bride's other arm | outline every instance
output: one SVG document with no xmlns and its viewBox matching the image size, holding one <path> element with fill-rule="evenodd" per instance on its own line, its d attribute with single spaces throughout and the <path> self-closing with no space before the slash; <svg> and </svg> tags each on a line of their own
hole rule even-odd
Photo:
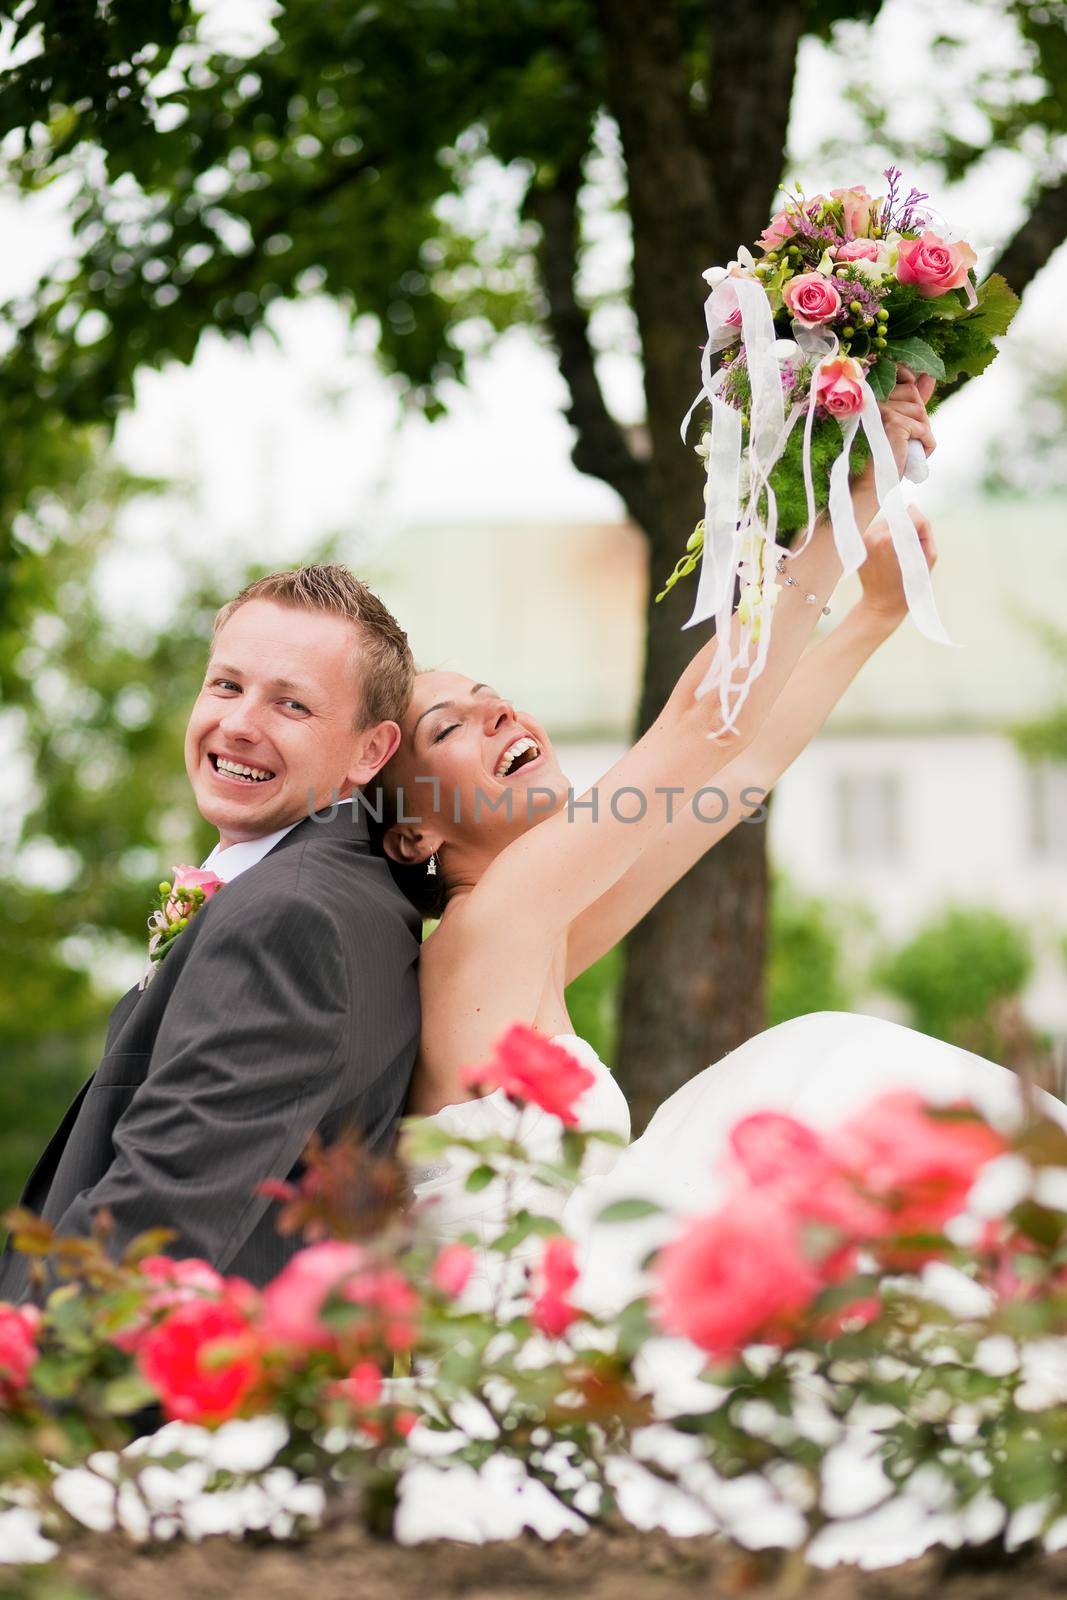
<svg viewBox="0 0 1067 1600">
<path fill-rule="evenodd" d="M 749 746 L 720 772 L 711 793 L 698 805 L 691 801 L 668 822 L 627 874 L 572 925 L 568 942 L 566 982 L 572 981 L 621 940 L 701 857 L 742 821 L 761 809 L 767 794 L 814 737 L 869 657 L 890 637 L 907 613 L 899 566 L 886 523 L 880 518 L 865 535 L 868 556 L 859 573 L 864 593 L 834 631 L 805 656 L 781 694 L 765 724 Z M 938 557 L 928 520 L 913 508 L 909 511 L 930 568 Z"/>
</svg>

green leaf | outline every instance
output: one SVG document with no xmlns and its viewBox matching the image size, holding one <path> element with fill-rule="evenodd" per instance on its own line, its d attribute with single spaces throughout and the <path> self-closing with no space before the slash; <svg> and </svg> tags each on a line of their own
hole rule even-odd
<svg viewBox="0 0 1067 1600">
<path fill-rule="evenodd" d="M 978 306 L 968 315 L 967 322 L 990 338 L 1004 334 L 1008 329 L 1020 305 L 1019 297 L 1000 274 L 993 274 L 978 287 L 977 294 Z"/>
<path fill-rule="evenodd" d="M 510 1227 L 493 1242 L 492 1248 L 502 1254 L 508 1254 L 531 1236 L 551 1237 L 560 1234 L 560 1226 L 557 1220 L 548 1217 L 535 1215 L 522 1209 L 517 1215 Z"/>
<path fill-rule="evenodd" d="M 474 1168 L 466 1179 L 465 1188 L 467 1192 L 476 1193 L 487 1187 L 493 1180 L 495 1176 L 494 1168 L 486 1163 Z"/>
<path fill-rule="evenodd" d="M 103 1389 L 102 1399 L 105 1410 L 115 1415 L 128 1415 L 159 1399 L 156 1390 L 136 1372 L 130 1372 L 109 1382 Z"/>
<path fill-rule="evenodd" d="M 896 364 L 887 355 L 883 355 L 868 374 L 868 381 L 877 399 L 881 401 L 887 399 L 896 383 Z"/>
<path fill-rule="evenodd" d="M 917 373 L 929 374 L 939 381 L 944 381 L 946 374 L 945 364 L 929 343 L 915 334 L 908 338 L 891 340 L 887 344 L 884 357 L 897 364 L 905 364 Z"/>
<path fill-rule="evenodd" d="M 610 1223 L 631 1221 L 662 1214 L 664 1208 L 653 1202 L 637 1198 L 621 1200 L 611 1203 L 598 1214 L 598 1221 Z"/>
</svg>

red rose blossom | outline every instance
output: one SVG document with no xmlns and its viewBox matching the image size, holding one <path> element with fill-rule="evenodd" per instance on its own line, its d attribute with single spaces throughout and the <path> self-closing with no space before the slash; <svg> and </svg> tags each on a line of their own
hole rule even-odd
<svg viewBox="0 0 1067 1600">
<path fill-rule="evenodd" d="M 257 1299 L 252 1287 L 237 1278 L 226 1282 L 226 1297 L 215 1300 L 199 1299 L 176 1307 L 142 1338 L 136 1355 L 142 1375 L 158 1390 L 166 1419 L 200 1423 L 218 1423 L 236 1415 L 258 1380 L 261 1371 L 260 1344 L 251 1318 Z"/>
<path fill-rule="evenodd" d="M 461 1083 L 488 1093 L 499 1088 L 511 1099 L 521 1104 L 534 1104 L 569 1126 L 577 1125 L 576 1102 L 595 1081 L 595 1076 L 568 1051 L 524 1024 L 513 1024 L 495 1044 L 493 1057 L 488 1063 L 461 1069 Z"/>
</svg>

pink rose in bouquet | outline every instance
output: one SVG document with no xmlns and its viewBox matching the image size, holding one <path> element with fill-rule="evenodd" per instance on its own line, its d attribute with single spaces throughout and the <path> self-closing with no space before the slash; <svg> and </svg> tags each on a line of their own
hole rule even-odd
<svg viewBox="0 0 1067 1600">
<path fill-rule="evenodd" d="M 901 239 L 898 248 L 897 276 L 900 283 L 913 284 L 923 298 L 935 297 L 960 287 L 967 288 L 969 300 L 974 304 L 974 292 L 968 275 L 977 262 L 976 252 L 965 242 L 949 243 L 928 229 L 917 239 Z"/>
<path fill-rule="evenodd" d="M 0 1404 L 9 1404 L 28 1383 L 29 1375 L 37 1354 L 36 1337 L 41 1318 L 40 1309 L 31 1305 L 16 1307 L 6 1303 L 0 1303 Z"/>
<path fill-rule="evenodd" d="M 224 1296 L 218 1299 L 199 1299 L 176 1307 L 144 1336 L 136 1356 L 142 1375 L 158 1390 L 166 1419 L 215 1424 L 236 1415 L 253 1390 L 261 1374 L 261 1343 L 253 1321 L 258 1299 L 252 1286 L 239 1279 L 228 1279 Z"/>
<path fill-rule="evenodd" d="M 852 357 L 840 356 L 821 362 L 815 384 L 815 403 L 822 406 L 835 417 L 847 417 L 862 410 L 864 402 L 864 374 L 860 363 Z"/>
<path fill-rule="evenodd" d="M 865 186 L 861 185 L 845 189 L 841 188 L 831 190 L 831 197 L 841 202 L 845 232 L 851 238 L 869 235 L 872 226 L 882 211 L 883 199 L 872 199 Z"/>
<path fill-rule="evenodd" d="M 569 1126 L 577 1125 L 576 1103 L 595 1081 L 594 1074 L 575 1059 L 572 1054 L 524 1024 L 513 1024 L 495 1044 L 493 1058 L 488 1063 L 463 1068 L 460 1081 L 466 1086 L 489 1092 L 500 1088 L 513 1101 L 536 1105 Z"/>
<path fill-rule="evenodd" d="M 713 348 L 721 348 L 739 336 L 742 325 L 742 314 L 735 284 L 732 278 L 728 276 L 719 281 L 714 287 L 710 297 L 709 318 L 709 334 Z"/>
<path fill-rule="evenodd" d="M 783 300 L 787 309 L 802 326 L 809 327 L 819 326 L 831 320 L 840 312 L 842 304 L 841 296 L 836 285 L 832 279 L 817 271 L 797 275 L 786 283 L 783 290 Z"/>
<path fill-rule="evenodd" d="M 870 238 L 862 237 L 848 240 L 834 247 L 832 251 L 833 258 L 837 261 L 846 262 L 863 260 L 876 261 L 884 248 L 883 242 Z"/>
<path fill-rule="evenodd" d="M 820 1274 L 805 1253 L 798 1219 L 777 1198 L 750 1191 L 731 1198 L 714 1214 L 689 1221 L 679 1235 L 661 1251 L 654 1269 L 656 1316 L 665 1332 L 682 1335 L 714 1357 L 727 1357 L 751 1341 L 788 1343 L 790 1322 L 806 1309 L 821 1288 Z"/>
<path fill-rule="evenodd" d="M 783 208 L 774 215 L 770 223 L 759 236 L 758 244 L 765 250 L 772 250 L 791 237 L 796 230 L 796 210 L 791 212 L 789 208 Z"/>
</svg>

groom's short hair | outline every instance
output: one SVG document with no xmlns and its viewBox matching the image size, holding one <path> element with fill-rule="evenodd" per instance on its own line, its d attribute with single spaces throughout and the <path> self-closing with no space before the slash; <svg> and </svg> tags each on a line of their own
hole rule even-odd
<svg viewBox="0 0 1067 1600">
<path fill-rule="evenodd" d="M 415 669 L 407 636 L 383 602 L 345 566 L 338 564 L 318 564 L 270 574 L 253 581 L 216 613 L 213 637 L 240 606 L 252 600 L 266 600 L 285 606 L 339 616 L 351 622 L 360 637 L 358 684 L 360 692 L 355 725 L 369 727 L 383 721 L 401 721 L 412 695 Z"/>
</svg>

